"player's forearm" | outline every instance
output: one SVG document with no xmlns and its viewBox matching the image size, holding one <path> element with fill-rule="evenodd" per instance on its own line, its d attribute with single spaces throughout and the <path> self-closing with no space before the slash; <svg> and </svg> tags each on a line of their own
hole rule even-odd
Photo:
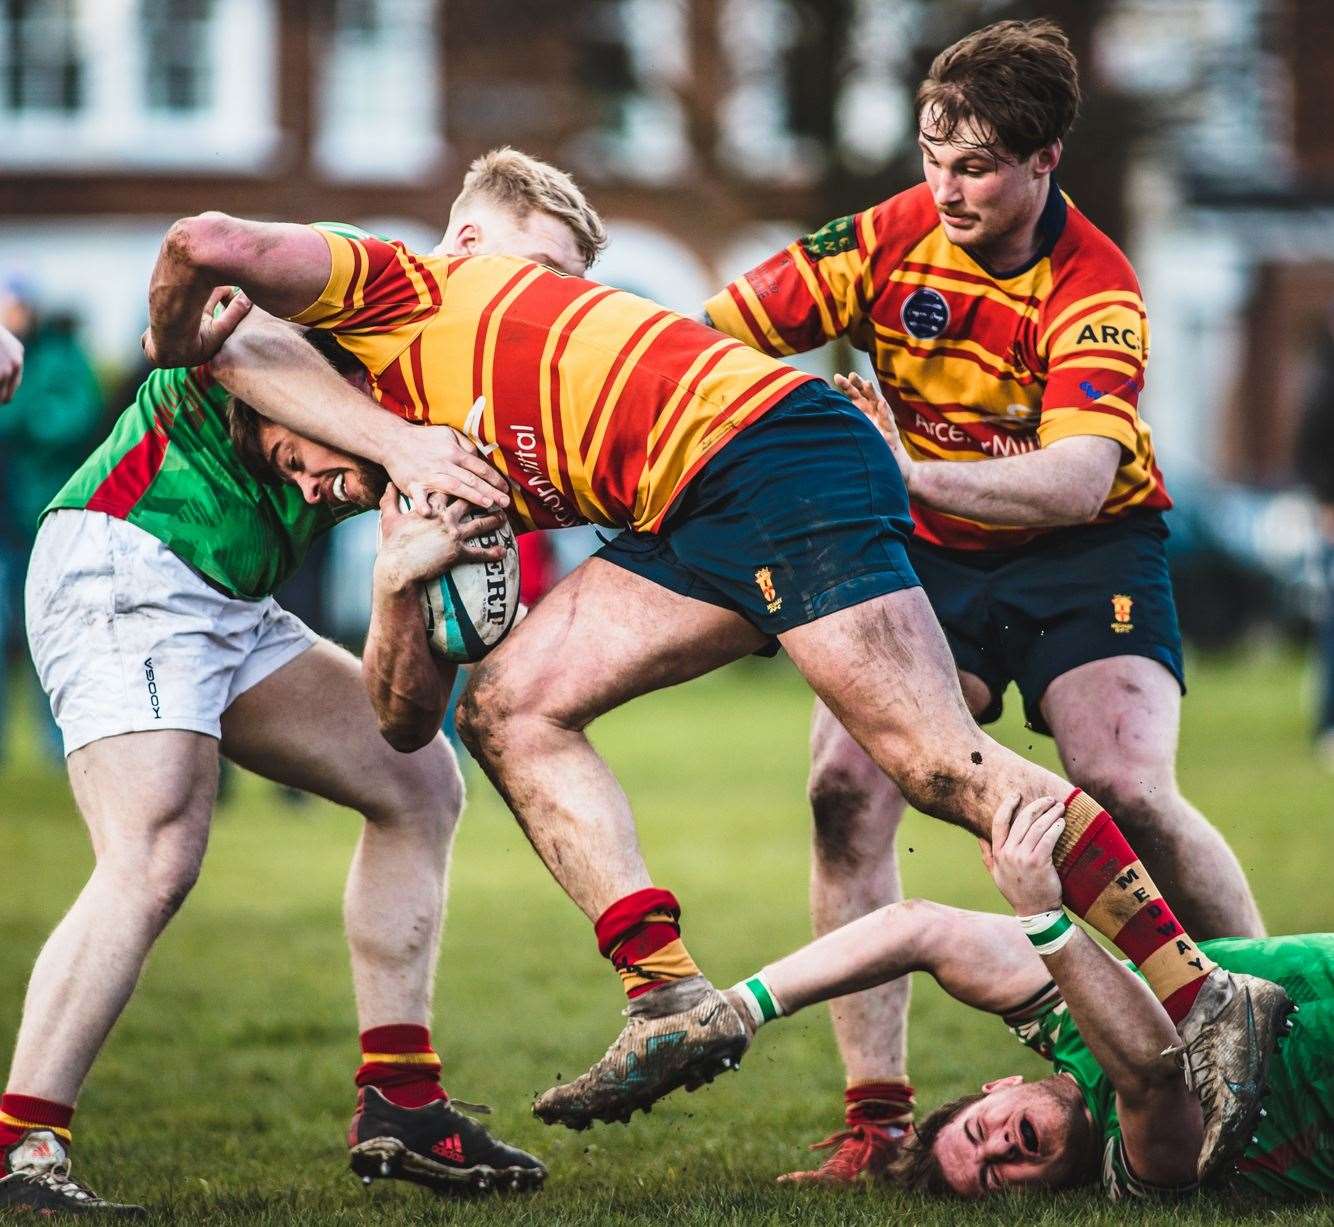
<svg viewBox="0 0 1334 1227">
<path fill-rule="evenodd" d="M 1086 523 L 1095 518 L 1105 501 L 1119 463 L 1120 447 L 1114 440 L 1092 438 L 1066 441 L 1022 455 L 971 462 L 921 460 L 914 462 L 908 476 L 909 492 L 918 502 L 933 509 L 994 524 L 1034 527 L 1055 527 Z"/>
<path fill-rule="evenodd" d="M 202 250 L 200 222 L 209 215 L 203 217 L 183 219 L 172 226 L 165 237 L 150 278 L 148 324 L 154 343 L 156 360 L 162 366 L 185 365 L 193 359 L 190 348 L 198 332 L 200 318 L 214 287 L 220 283 Z"/>
<path fill-rule="evenodd" d="M 209 367 L 228 390 L 266 417 L 329 446 L 385 466 L 396 442 L 403 433 L 417 430 L 411 424 L 378 406 L 371 398 L 347 382 L 289 324 L 264 316 L 244 322 L 223 346 Z"/>
<path fill-rule="evenodd" d="M 441 726 L 454 674 L 453 666 L 443 666 L 430 651 L 425 632 L 419 590 L 415 581 L 400 581 L 390 570 L 377 565 L 373 584 L 371 620 L 361 668 L 383 737 L 396 750 L 409 753 L 428 744 Z"/>
<path fill-rule="evenodd" d="M 967 911 L 927 901 L 911 900 L 887 906 L 832 932 L 763 969 L 768 982 L 788 1013 L 806 1006 L 869 988 L 914 971 L 928 971 L 951 996 L 971 1007 L 995 1013 L 1003 1013 L 1039 989 L 1048 976 L 1012 917 Z"/>
<path fill-rule="evenodd" d="M 1088 1047 L 1119 1094 L 1134 1098 L 1152 1094 L 1168 1083 L 1186 1093 L 1177 1065 L 1160 1054 L 1180 1043 L 1175 1027 L 1146 983 L 1080 930 L 1065 946 L 1043 958 Z"/>
</svg>

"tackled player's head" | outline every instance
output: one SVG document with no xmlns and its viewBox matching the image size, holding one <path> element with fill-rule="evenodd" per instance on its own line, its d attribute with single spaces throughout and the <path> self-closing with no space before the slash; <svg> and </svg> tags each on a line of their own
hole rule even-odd
<svg viewBox="0 0 1334 1227">
<path fill-rule="evenodd" d="M 472 163 L 450 211 L 449 223 L 436 254 L 459 255 L 509 254 L 532 259 L 558 271 L 581 277 L 607 243 L 605 224 L 568 173 L 508 146 L 487 152 Z"/>
<path fill-rule="evenodd" d="M 917 92 L 916 105 L 924 172 L 949 240 L 979 252 L 1002 246 L 1020 228 L 1031 224 L 1045 197 L 1049 176 L 1059 161 L 1063 141 L 1076 118 L 1080 100 L 1077 63 L 1063 29 L 1050 20 L 1000 21 L 966 36 L 937 55 Z"/>
<path fill-rule="evenodd" d="M 271 486 L 287 482 L 299 486 L 308 504 L 322 503 L 334 509 L 347 506 L 369 508 L 377 506 L 389 480 L 384 469 L 363 459 L 326 446 L 266 418 L 246 402 L 234 397 L 228 404 L 227 417 L 229 436 L 245 468 L 258 480 Z M 302 335 L 349 382 L 364 389 L 366 385 L 365 367 L 338 344 L 331 333 L 309 328 Z"/>
<path fill-rule="evenodd" d="M 1097 1142 L 1078 1086 L 1070 1079 L 1059 1075 L 1028 1084 L 1018 1075 L 987 1084 L 981 1093 L 960 1098 L 937 1109 L 920 1122 L 892 1167 L 895 1180 L 912 1191 L 978 1198 L 1002 1191 L 1032 1187 L 1061 1188 L 1087 1183 L 1097 1175 Z"/>
</svg>

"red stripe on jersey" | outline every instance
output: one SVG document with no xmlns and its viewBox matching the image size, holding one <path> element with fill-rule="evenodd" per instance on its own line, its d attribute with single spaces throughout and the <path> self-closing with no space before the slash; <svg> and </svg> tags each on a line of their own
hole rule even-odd
<svg viewBox="0 0 1334 1227">
<path fill-rule="evenodd" d="M 417 388 L 422 405 L 420 420 L 424 422 L 429 419 L 429 407 L 426 402 L 424 375 L 422 359 L 423 337 L 419 333 L 409 346 L 409 354 L 414 382 Z"/>
<path fill-rule="evenodd" d="M 881 333 L 877 338 L 881 344 L 890 345 L 904 350 L 917 358 L 927 358 L 945 356 L 968 360 L 993 378 L 1009 380 L 1021 384 L 1034 382 L 1030 372 L 1025 379 L 1025 373 L 1002 368 L 986 361 L 973 351 L 959 349 L 946 345 L 939 345 L 930 349 L 914 344 L 905 338 L 887 336 Z"/>
<path fill-rule="evenodd" d="M 925 263 L 905 260 L 898 265 L 901 269 L 962 281 L 991 289 L 1024 306 L 1039 306 L 1041 301 L 1037 296 L 1017 294 L 998 284 L 992 279 L 983 275 L 975 274 L 949 266 L 941 266 Z M 920 288 L 913 284 L 912 289 Z"/>
<path fill-rule="evenodd" d="M 572 334 L 592 309 L 616 291 L 609 287 L 592 295 L 581 307 L 577 309 L 563 328 L 553 349 L 549 372 L 549 382 L 552 423 L 552 442 L 558 461 L 561 489 L 572 490 L 565 443 L 561 401 L 560 363 Z"/>
<path fill-rule="evenodd" d="M 628 339 L 614 359 L 600 390 L 598 397 L 590 413 L 580 444 L 580 454 L 587 458 L 599 421 L 618 376 L 628 357 L 646 333 L 671 313 L 662 309 L 645 319 Z"/>
<path fill-rule="evenodd" d="M 700 385 L 728 352 L 728 348 L 722 346 L 705 362 L 689 384 L 669 420 L 663 427 L 647 458 L 647 462 L 650 466 L 656 463 L 669 442 L 679 420 L 689 406 Z"/>
<path fill-rule="evenodd" d="M 560 295 L 554 304 L 542 300 L 552 298 L 549 288 L 545 294 L 541 286 L 554 279 L 542 278 L 526 287 L 498 319 L 496 326 L 495 358 L 491 371 L 491 408 L 494 416 L 495 442 L 509 437 L 508 430 L 516 425 L 532 432 L 537 471 L 545 480 L 550 458 L 541 424 L 540 403 L 543 372 L 539 356 L 549 337 L 545 328 L 533 325 L 533 320 L 550 321 L 560 312 L 562 296 L 567 302 L 571 294 Z M 562 505 L 570 506 L 570 500 L 562 493 Z M 520 476 L 511 468 L 511 477 Z"/>
<path fill-rule="evenodd" d="M 143 495 L 160 470 L 168 445 L 167 435 L 154 426 L 130 449 L 125 453 L 96 489 L 86 505 L 88 510 L 101 512 L 114 517 L 124 519 Z"/>
<path fill-rule="evenodd" d="M 373 381 L 372 393 L 376 401 L 384 408 L 403 418 L 411 420 L 416 416 L 411 397 L 398 362 L 393 362 Z"/>
<path fill-rule="evenodd" d="M 792 368 L 778 367 L 770 372 L 734 399 L 733 404 L 738 400 L 749 399 L 777 380 L 785 378 L 793 373 Z M 702 437 L 706 438 L 725 420 L 732 410 L 732 405 L 727 406 L 711 420 Z M 755 414 L 750 414 L 747 419 L 747 423 L 754 420 Z"/>
<path fill-rule="evenodd" d="M 728 292 L 742 317 L 757 347 L 771 356 L 780 356 L 779 352 L 770 342 L 766 332 L 754 315 L 746 301 L 734 284 L 728 284 Z"/>
<path fill-rule="evenodd" d="M 501 301 L 509 294 L 516 284 L 529 274 L 531 270 L 529 266 L 524 266 L 508 279 L 482 310 L 479 316 L 474 338 L 473 377 L 472 401 L 483 395 L 483 366 L 486 337 L 488 332 L 490 318 Z"/>
<path fill-rule="evenodd" d="M 352 257 L 352 273 L 348 280 L 347 288 L 344 294 L 341 306 L 342 311 L 352 311 L 356 288 L 360 281 L 362 264 L 363 260 L 368 258 L 363 254 L 362 244 L 358 242 L 348 244 Z"/>
<path fill-rule="evenodd" d="M 440 288 L 435 277 L 429 274 L 416 254 L 405 248 L 403 253 L 426 286 L 433 306 L 440 307 L 442 299 Z"/>
<path fill-rule="evenodd" d="M 807 263 L 814 273 L 816 282 L 832 321 L 837 325 L 839 312 L 838 303 L 822 272 L 819 261 L 807 258 Z"/>
</svg>

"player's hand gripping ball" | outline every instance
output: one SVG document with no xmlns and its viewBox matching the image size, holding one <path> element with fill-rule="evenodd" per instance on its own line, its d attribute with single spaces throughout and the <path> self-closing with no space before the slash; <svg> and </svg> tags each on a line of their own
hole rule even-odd
<svg viewBox="0 0 1334 1227">
<path fill-rule="evenodd" d="M 449 662 L 462 663 L 478 662 L 504 638 L 516 621 L 519 608 L 520 570 L 517 543 L 508 521 L 497 530 L 473 538 L 470 544 L 483 549 L 499 544 L 505 551 L 500 560 L 460 561 L 437 577 L 421 581 L 423 614 L 431 650 Z M 411 501 L 400 494 L 399 505 L 403 511 L 411 510 Z M 487 513 L 474 510 L 464 516 L 465 521 Z"/>
</svg>

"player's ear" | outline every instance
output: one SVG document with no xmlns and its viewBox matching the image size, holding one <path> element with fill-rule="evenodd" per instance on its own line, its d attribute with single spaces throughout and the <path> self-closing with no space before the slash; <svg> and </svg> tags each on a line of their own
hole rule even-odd
<svg viewBox="0 0 1334 1227">
<path fill-rule="evenodd" d="M 1055 170 L 1060 160 L 1063 146 L 1061 141 L 1057 140 L 1037 151 L 1032 157 L 1031 164 L 1035 176 L 1049 175 Z"/>
<path fill-rule="evenodd" d="M 1015 1074 L 982 1084 L 981 1090 L 985 1094 L 991 1094 L 998 1091 L 1023 1084 L 1024 1080 L 1022 1075 Z"/>
<path fill-rule="evenodd" d="M 469 255 L 476 254 L 483 241 L 483 236 L 481 228 L 475 221 L 465 221 L 459 226 L 453 246 L 456 254 Z"/>
</svg>

